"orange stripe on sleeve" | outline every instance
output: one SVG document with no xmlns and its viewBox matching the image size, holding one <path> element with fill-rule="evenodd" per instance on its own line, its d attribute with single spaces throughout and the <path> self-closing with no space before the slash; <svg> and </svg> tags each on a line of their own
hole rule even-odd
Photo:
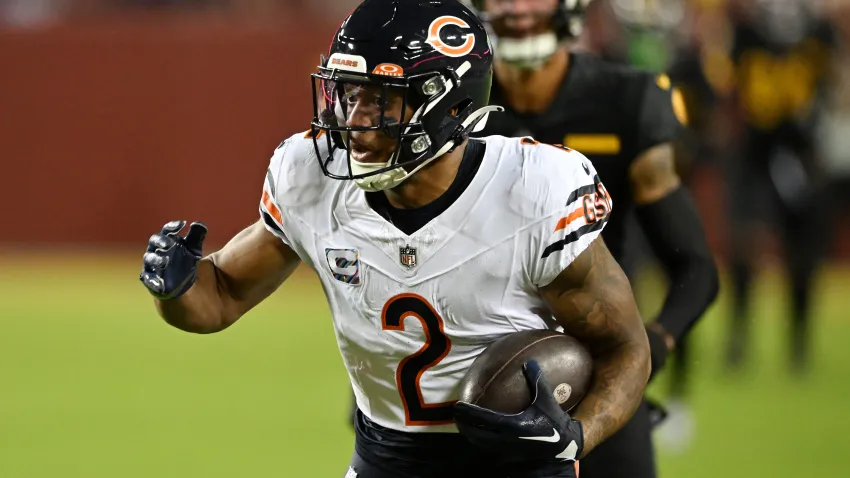
<svg viewBox="0 0 850 478">
<path fill-rule="evenodd" d="M 582 208 L 578 208 L 567 216 L 560 219 L 555 228 L 555 232 L 567 228 L 570 224 L 576 220 L 584 217 L 584 212 Z"/>
<path fill-rule="evenodd" d="M 280 224 L 283 224 L 281 212 L 274 202 L 271 196 L 264 188 L 262 198 L 262 203 L 275 220 Z"/>
</svg>

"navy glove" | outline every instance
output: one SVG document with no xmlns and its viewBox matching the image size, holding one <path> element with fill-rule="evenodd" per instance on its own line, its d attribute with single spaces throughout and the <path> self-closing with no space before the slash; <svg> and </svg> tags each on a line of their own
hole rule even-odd
<svg viewBox="0 0 850 478">
<path fill-rule="evenodd" d="M 523 371 L 534 398 L 530 406 L 520 414 L 503 414 L 465 402 L 457 402 L 454 408 L 456 423 L 461 434 L 475 445 L 494 453 L 508 461 L 547 460 L 556 459 L 574 461 L 580 456 L 583 448 L 583 429 L 581 423 L 562 410 L 536 361 L 530 360 L 523 365 Z"/>
<path fill-rule="evenodd" d="M 202 223 L 196 222 L 191 224 L 185 238 L 179 235 L 185 226 L 187 221 L 173 221 L 166 224 L 160 233 L 151 236 L 143 261 L 143 270 L 140 275 L 140 280 L 153 295 L 162 300 L 173 299 L 185 293 L 194 284 L 196 273 L 196 267 L 202 256 L 202 245 L 207 232 L 207 227 Z"/>
</svg>

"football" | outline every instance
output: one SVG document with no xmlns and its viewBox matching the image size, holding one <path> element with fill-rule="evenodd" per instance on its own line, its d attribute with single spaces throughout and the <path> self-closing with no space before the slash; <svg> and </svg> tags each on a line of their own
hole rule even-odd
<svg viewBox="0 0 850 478">
<path fill-rule="evenodd" d="M 530 405 L 533 397 L 522 370 L 523 364 L 531 358 L 537 361 L 557 401 L 566 412 L 572 409 L 583 397 L 589 385 L 592 374 L 592 358 L 585 346 L 571 336 L 559 332 L 547 330 L 535 330 L 513 333 L 493 343 L 474 361 L 461 383 L 460 400 L 503 413 L 519 413 Z"/>
</svg>

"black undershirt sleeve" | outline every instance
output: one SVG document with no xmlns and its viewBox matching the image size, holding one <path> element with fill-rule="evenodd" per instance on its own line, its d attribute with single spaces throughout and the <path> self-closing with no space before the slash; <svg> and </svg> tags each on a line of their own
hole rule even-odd
<svg viewBox="0 0 850 478">
<path fill-rule="evenodd" d="M 658 201 L 637 207 L 636 214 L 654 252 L 664 267 L 670 280 L 669 291 L 656 322 L 677 342 L 687 333 L 715 299 L 719 289 L 718 273 L 712 254 L 708 246 L 698 213 L 691 197 L 682 186 Z M 669 351 L 663 337 L 650 327 L 649 332 L 652 360 L 652 376 L 662 367 Z"/>
</svg>

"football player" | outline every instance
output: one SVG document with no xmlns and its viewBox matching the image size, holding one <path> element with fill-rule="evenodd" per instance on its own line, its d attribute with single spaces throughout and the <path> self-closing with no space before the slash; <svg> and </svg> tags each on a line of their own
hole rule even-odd
<svg viewBox="0 0 850 478">
<path fill-rule="evenodd" d="M 591 161 L 617 204 L 618 212 L 612 215 L 602 235 L 614 258 L 623 265 L 630 262 L 627 220 L 632 213 L 667 273 L 670 285 L 660 315 L 646 326 L 652 352 L 653 375 L 662 367 L 671 349 L 690 329 L 718 295 L 718 275 L 695 205 L 675 172 L 674 143 L 686 117 L 669 77 L 603 61 L 589 54 L 571 51 L 572 42 L 582 33 L 583 17 L 588 7 L 607 8 L 586 0 L 473 0 L 473 4 L 491 32 L 495 52 L 494 75 L 490 104 L 505 106 L 505 113 L 494 115 L 480 134 L 529 135 L 542 142 L 562 144 L 580 151 Z M 603 444 L 582 463 L 582 477 L 654 477 L 656 475 L 651 434 L 651 407 L 644 402 L 631 420 L 619 433 Z"/>
<path fill-rule="evenodd" d="M 455 0 L 406 1 L 366 0 L 342 23 L 313 80 L 314 117 L 310 130 L 287 138 L 273 154 L 263 185 L 259 221 L 240 233 L 219 251 L 201 258 L 206 226 L 194 222 L 183 237 L 184 221 L 172 221 L 150 239 L 140 279 L 155 297 L 156 309 L 169 324 L 189 332 L 210 333 L 224 330 L 276 290 L 302 261 L 317 272 L 330 306 L 339 348 L 358 402 L 355 449 L 349 477 L 576 477 L 578 460 L 622 426 L 638 406 L 650 372 L 649 345 L 627 278 L 599 236 L 609 220 L 612 201 L 591 163 L 581 153 L 523 138 L 468 139 L 498 107 L 488 106 L 492 75 L 492 48 L 484 27 L 472 11 Z M 494 341 L 516 331 L 559 328 L 587 345 L 594 357 L 594 381 L 579 406 L 568 414 L 559 407 L 536 362 L 527 362 L 523 369 L 535 399 L 524 412 L 508 415 L 457 402 L 459 383 L 472 362 Z"/>
<path fill-rule="evenodd" d="M 801 0 L 756 0 L 742 3 L 733 19 L 730 61 L 734 67 L 736 83 L 735 108 L 738 117 L 729 118 L 742 130 L 741 158 L 726 169 L 730 184 L 729 216 L 732 248 L 731 267 L 734 295 L 732 319 L 727 352 L 727 364 L 734 368 L 745 362 L 748 341 L 750 293 L 755 258 L 759 257 L 756 241 L 757 226 L 775 217 L 785 251 L 785 265 L 790 283 L 791 323 L 788 333 L 791 371 L 805 372 L 810 332 L 809 323 L 812 289 L 817 272 L 827 250 L 828 200 L 825 196 L 824 175 L 815 154 L 815 133 L 822 117 L 824 97 L 830 72 L 828 68 L 834 42 L 832 26 L 826 21 L 817 18 L 809 2 Z"/>
</svg>

